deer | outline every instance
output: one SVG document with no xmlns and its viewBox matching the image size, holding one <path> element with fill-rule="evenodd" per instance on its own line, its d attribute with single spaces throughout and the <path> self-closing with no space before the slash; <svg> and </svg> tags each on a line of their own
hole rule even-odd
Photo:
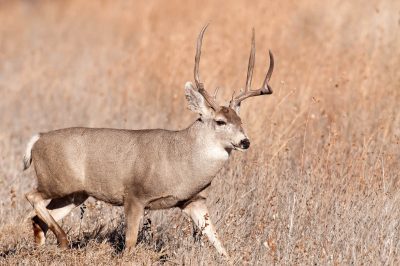
<svg viewBox="0 0 400 266">
<path fill-rule="evenodd" d="M 135 130 L 121 129 L 73 127 L 36 134 L 28 142 L 23 160 L 24 170 L 28 169 L 33 163 L 37 181 L 37 187 L 24 195 L 36 213 L 31 217 L 35 244 L 39 246 L 45 244 L 48 229 L 55 234 L 58 246 L 63 249 L 70 247 L 68 237 L 58 223 L 62 219 L 75 208 L 81 205 L 90 197 L 117 206 L 123 206 L 126 227 L 125 250 L 133 250 L 136 244 L 140 225 L 146 210 L 157 210 L 178 207 L 184 212 L 201 231 L 221 255 L 229 257 L 210 219 L 206 200 L 211 182 L 228 160 L 233 151 L 246 151 L 250 146 L 250 141 L 244 130 L 239 114 L 241 102 L 250 97 L 273 94 L 269 83 L 274 67 L 274 57 L 269 50 L 269 67 L 262 86 L 258 89 L 251 89 L 252 78 L 255 60 L 255 32 L 253 27 L 250 54 L 245 87 L 237 96 L 233 94 L 228 106 L 218 105 L 215 93 L 213 97 L 205 89 L 200 79 L 199 68 L 203 36 L 208 25 L 204 25 L 197 39 L 194 69 L 194 83 L 186 82 L 184 88 L 189 109 L 197 114 L 197 119 L 186 128 L 181 130 L 151 129 Z"/>
</svg>

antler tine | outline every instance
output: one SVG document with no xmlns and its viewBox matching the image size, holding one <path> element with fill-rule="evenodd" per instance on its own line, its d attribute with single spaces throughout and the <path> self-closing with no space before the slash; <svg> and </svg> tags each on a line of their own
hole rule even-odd
<svg viewBox="0 0 400 266">
<path fill-rule="evenodd" d="M 204 84 L 200 81 L 199 70 L 199 66 L 201 54 L 201 51 L 202 41 L 204 33 L 208 26 L 208 24 L 206 24 L 202 29 L 198 37 L 197 41 L 196 54 L 195 58 L 194 77 L 195 81 L 198 92 L 203 95 L 203 96 L 211 107 L 215 110 L 216 110 L 220 107 L 219 106 L 204 88 Z"/>
<path fill-rule="evenodd" d="M 254 66 L 255 62 L 255 31 L 253 27 L 252 32 L 252 39 L 251 48 L 248 65 L 248 69 L 246 83 L 245 91 L 249 91 L 251 88 L 252 79 Z"/>
<path fill-rule="evenodd" d="M 273 93 L 272 89 L 269 85 L 268 83 L 272 75 L 274 67 L 274 58 L 272 53 L 270 49 L 269 51 L 270 63 L 269 68 L 264 81 L 263 84 L 262 88 L 264 93 L 262 94 L 271 94 Z"/>
</svg>

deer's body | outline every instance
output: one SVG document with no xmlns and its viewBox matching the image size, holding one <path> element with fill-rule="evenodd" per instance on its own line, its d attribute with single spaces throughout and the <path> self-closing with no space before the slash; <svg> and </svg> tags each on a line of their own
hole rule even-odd
<svg viewBox="0 0 400 266">
<path fill-rule="evenodd" d="M 24 158 L 24 165 L 26 170 L 33 162 L 38 182 L 37 188 L 25 196 L 35 209 L 37 215 L 32 218 L 35 240 L 37 245 L 45 244 L 46 234 L 49 228 L 56 236 L 60 247 L 68 247 L 67 236 L 57 222 L 77 206 L 83 203 L 89 196 L 116 205 L 123 205 L 127 227 L 125 245 L 129 250 L 135 246 L 140 222 L 145 209 L 160 209 L 178 207 L 182 209 L 202 231 L 221 254 L 227 255 L 209 218 L 204 190 L 208 187 L 216 174 L 228 159 L 232 150 L 246 150 L 251 144 L 243 129 L 239 114 L 240 104 L 245 98 L 273 93 L 268 83 L 273 69 L 273 58 L 270 52 L 270 66 L 262 87 L 257 90 L 250 90 L 254 62 L 254 30 L 245 91 L 230 101 L 229 107 L 218 105 L 213 97 L 208 94 L 199 78 L 199 65 L 204 27 L 198 37 L 194 71 L 195 86 L 190 82 L 185 83 L 185 94 L 191 110 L 199 114 L 199 118 L 185 130 L 173 131 L 160 129 L 142 130 L 101 129 L 87 128 L 68 128 L 35 135 L 28 144 Z M 48 198 L 51 202 L 46 205 Z"/>
<path fill-rule="evenodd" d="M 197 121 L 187 129 L 179 131 L 172 131 L 160 129 L 148 130 L 133 130 L 82 128 L 69 128 L 43 133 L 34 145 L 32 151 L 32 158 L 38 179 L 38 190 L 52 198 L 59 198 L 73 193 L 80 192 L 109 203 L 123 206 L 125 197 L 131 193 L 148 209 L 160 209 L 174 207 L 191 198 L 209 185 L 215 175 L 222 167 L 229 155 L 228 151 L 218 145 L 211 134 L 205 134 L 201 129 L 201 123 Z"/>
</svg>

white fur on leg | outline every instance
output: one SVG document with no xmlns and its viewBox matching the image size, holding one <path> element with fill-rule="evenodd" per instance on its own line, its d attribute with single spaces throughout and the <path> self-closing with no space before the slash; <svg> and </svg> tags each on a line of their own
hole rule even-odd
<svg viewBox="0 0 400 266">
<path fill-rule="evenodd" d="M 227 253 L 225 249 L 220 241 L 218 237 L 215 229 L 210 219 L 207 208 L 203 200 L 199 201 L 193 202 L 186 207 L 183 211 L 189 215 L 192 219 L 195 224 L 201 229 L 202 233 L 206 235 L 210 242 L 212 243 L 219 253 L 227 257 L 228 257 Z"/>
<path fill-rule="evenodd" d="M 68 205 L 61 208 L 50 210 L 49 211 L 51 215 L 54 219 L 54 220 L 58 222 L 59 221 L 72 211 L 76 206 L 76 205 L 72 203 Z"/>
</svg>

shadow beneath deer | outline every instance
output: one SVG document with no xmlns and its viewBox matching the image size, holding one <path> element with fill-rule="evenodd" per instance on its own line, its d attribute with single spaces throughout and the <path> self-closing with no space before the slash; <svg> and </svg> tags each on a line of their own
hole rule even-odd
<svg viewBox="0 0 400 266">
<path fill-rule="evenodd" d="M 125 247 L 125 222 L 121 221 L 118 226 L 111 229 L 107 229 L 104 225 L 100 225 L 90 232 L 83 232 L 82 235 L 75 239 L 70 242 L 70 248 L 75 249 L 80 249 L 84 248 L 92 241 L 99 243 L 109 243 L 113 248 L 116 255 L 122 253 Z M 152 250 L 156 252 L 161 252 L 165 247 L 165 243 L 162 239 L 154 237 L 151 227 L 151 220 L 148 218 L 144 220 L 143 225 L 140 231 L 139 230 L 137 245 L 141 245 L 151 247 Z"/>
</svg>

